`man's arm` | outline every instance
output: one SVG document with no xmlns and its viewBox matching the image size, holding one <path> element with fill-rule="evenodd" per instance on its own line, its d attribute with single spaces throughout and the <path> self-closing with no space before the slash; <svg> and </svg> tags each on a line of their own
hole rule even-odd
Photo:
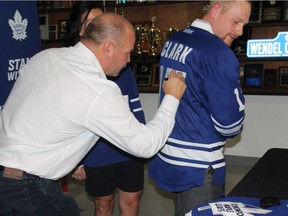
<svg viewBox="0 0 288 216">
<path fill-rule="evenodd" d="M 140 123 L 131 112 L 119 91 L 116 89 L 109 89 L 101 95 L 90 109 L 92 112 L 85 119 L 89 119 L 87 127 L 94 133 L 99 136 L 104 138 L 119 148 L 129 153 L 138 157 L 149 158 L 156 154 L 164 145 L 174 126 L 176 113 L 181 99 L 186 89 L 186 85 L 182 74 L 172 72 L 168 80 L 163 83 L 163 90 L 166 95 L 163 100 L 153 119 L 145 125 Z"/>
</svg>

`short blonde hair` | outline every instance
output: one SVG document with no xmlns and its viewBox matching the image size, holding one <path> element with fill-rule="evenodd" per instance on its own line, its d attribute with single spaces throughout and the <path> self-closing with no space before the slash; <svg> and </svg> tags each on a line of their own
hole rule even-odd
<svg viewBox="0 0 288 216">
<path fill-rule="evenodd" d="M 251 0 L 210 0 L 210 3 L 207 10 L 207 13 L 209 13 L 212 7 L 217 3 L 221 5 L 223 9 L 222 8 L 222 13 L 227 11 L 230 7 L 231 4 L 237 1 L 242 1 L 249 2 L 251 5 Z"/>
</svg>

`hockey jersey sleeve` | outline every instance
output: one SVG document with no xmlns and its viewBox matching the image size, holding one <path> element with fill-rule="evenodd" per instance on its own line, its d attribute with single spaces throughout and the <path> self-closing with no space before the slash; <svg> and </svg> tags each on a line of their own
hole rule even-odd
<svg viewBox="0 0 288 216">
<path fill-rule="evenodd" d="M 234 137 L 242 131 L 245 114 L 245 100 L 243 95 L 242 90 L 239 84 L 239 63 L 235 57 L 225 50 L 224 52 L 218 53 L 219 58 L 213 59 L 213 61 L 207 61 L 207 67 L 211 67 L 206 71 L 209 71 L 204 82 L 204 87 L 206 94 L 208 105 L 210 109 L 211 113 L 211 118 L 214 124 L 215 129 L 223 136 L 227 138 Z M 227 57 L 223 59 L 223 55 Z"/>
</svg>

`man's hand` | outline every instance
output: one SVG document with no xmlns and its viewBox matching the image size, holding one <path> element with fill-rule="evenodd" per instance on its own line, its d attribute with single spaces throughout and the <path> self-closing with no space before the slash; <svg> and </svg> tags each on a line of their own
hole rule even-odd
<svg viewBox="0 0 288 216">
<path fill-rule="evenodd" d="M 186 89 L 185 78 L 184 78 L 182 73 L 178 71 L 177 75 L 175 70 L 172 70 L 169 76 L 169 79 L 164 81 L 162 87 L 164 94 L 168 94 L 173 96 L 179 100 L 182 98 Z"/>
<path fill-rule="evenodd" d="M 86 175 L 85 171 L 84 166 L 79 166 L 79 168 L 78 166 L 72 175 L 72 177 L 78 180 L 85 180 L 87 178 Z"/>
</svg>

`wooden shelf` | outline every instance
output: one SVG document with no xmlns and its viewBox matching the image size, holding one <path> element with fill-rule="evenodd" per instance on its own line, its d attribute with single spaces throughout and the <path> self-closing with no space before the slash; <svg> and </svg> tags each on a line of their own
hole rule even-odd
<svg viewBox="0 0 288 216">
<path fill-rule="evenodd" d="M 243 93 L 246 95 L 288 95 L 288 88 L 275 88 L 269 87 L 242 87 Z"/>
<path fill-rule="evenodd" d="M 236 56 L 239 60 L 241 62 L 257 62 L 261 61 L 265 62 L 278 61 L 287 61 L 288 59 L 288 57 L 265 57 L 253 58 L 249 58 L 245 55 L 247 54 L 236 54 Z"/>
<path fill-rule="evenodd" d="M 174 27 L 180 29 L 184 28 L 193 20 L 202 16 L 202 8 L 210 2 L 203 1 L 161 1 L 137 2 L 122 4 L 115 4 L 115 0 L 114 2 L 106 0 L 106 6 L 107 12 L 117 12 L 121 13 L 129 20 L 133 23 L 145 23 L 150 22 L 152 16 L 157 16 L 156 25 L 158 28 L 162 30 L 168 27 Z M 278 31 L 286 31 L 288 26 L 288 22 L 269 23 L 249 23 L 247 26 L 248 29 L 247 38 L 272 38 L 276 36 Z M 266 69 L 276 69 L 282 66 L 288 67 L 288 57 L 280 58 L 249 58 L 244 54 L 236 54 L 242 67 L 246 64 L 263 64 Z M 155 73 L 158 69 L 159 59 L 147 58 L 134 58 L 131 54 L 131 65 L 136 76 L 135 64 L 150 64 L 153 69 L 152 75 L 150 75 L 152 80 L 151 85 L 147 86 L 143 85 L 138 85 L 139 91 L 142 93 L 158 93 L 159 87 L 152 83 L 157 75 Z M 45 9 L 37 11 L 40 14 L 49 14 L 49 24 L 55 25 L 59 25 L 59 20 L 68 20 L 71 10 L 71 1 L 63 1 L 60 5 L 64 8 L 54 8 L 59 4 L 53 3 L 53 9 Z M 242 87 L 244 94 L 249 95 L 288 95 L 288 88 L 256 87 Z M 63 47 L 65 40 L 46 40 L 42 42 L 42 48 L 45 49 L 52 47 Z M 174 16 L 167 16 L 167 14 L 177 14 L 179 15 L 176 20 Z M 103 6 L 103 1 L 99 1 L 99 6 Z"/>
<path fill-rule="evenodd" d="M 58 13 L 62 13 L 69 12 L 69 13 L 71 12 L 71 8 L 55 8 L 51 9 L 47 9 L 39 10 L 38 13 L 41 14 L 47 14 Z"/>
<path fill-rule="evenodd" d="M 124 4 L 122 3 L 118 4 L 110 3 L 106 1 L 106 5 L 105 6 L 106 8 L 115 7 L 132 7 L 147 6 L 162 5 L 167 4 L 171 4 L 188 3 L 192 1 L 163 1 L 145 2 L 136 2 L 130 3 L 128 2 Z M 197 2 L 203 2 L 201 1 L 194 1 Z"/>
<path fill-rule="evenodd" d="M 274 69 L 279 70 L 277 69 L 281 66 L 288 66 L 288 58 L 286 57 L 281 57 L 283 58 L 277 57 L 273 57 L 253 58 L 249 58 L 244 54 L 236 54 L 237 58 L 239 59 L 241 67 L 242 66 L 244 66 L 248 64 L 263 64 L 264 66 L 264 70 L 267 69 Z M 242 86 L 243 93 L 246 95 L 288 95 L 288 88 L 283 87 L 267 87 L 263 86 L 259 87 L 248 87 Z"/>
<path fill-rule="evenodd" d="M 155 87 L 148 86 L 150 87 L 143 86 L 140 86 L 138 85 L 139 92 L 142 93 L 158 93 L 159 91 L 159 87 L 155 86 Z"/>
<path fill-rule="evenodd" d="M 57 39 L 59 40 L 44 40 L 40 41 L 42 42 L 42 50 L 50 48 L 63 47 L 65 43 L 65 41 L 61 39 Z"/>
<path fill-rule="evenodd" d="M 288 26 L 288 22 L 272 22 L 268 23 L 250 23 L 246 26 L 251 28 L 256 27 L 268 27 L 283 26 Z"/>
</svg>

